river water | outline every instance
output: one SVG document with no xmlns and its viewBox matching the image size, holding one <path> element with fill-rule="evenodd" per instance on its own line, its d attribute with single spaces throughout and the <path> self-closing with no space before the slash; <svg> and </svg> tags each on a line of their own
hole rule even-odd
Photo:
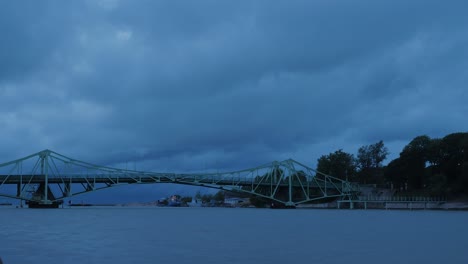
<svg viewBox="0 0 468 264">
<path fill-rule="evenodd" d="M 212 263 L 371 263 L 459 263 L 468 264 L 468 212 L 427 211 L 339 210 L 315 210 L 311 209 L 281 210 L 264 209 L 192 208 L 116 207 L 96 208 L 32 209 L 0 208 L 0 255 L 5 264 L 39 263 L 43 264 L 124 263 L 161 263 L 165 264 Z"/>
</svg>

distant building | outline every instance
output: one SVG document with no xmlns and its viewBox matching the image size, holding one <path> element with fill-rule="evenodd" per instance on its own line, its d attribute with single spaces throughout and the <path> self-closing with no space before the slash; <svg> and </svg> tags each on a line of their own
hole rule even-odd
<svg viewBox="0 0 468 264">
<path fill-rule="evenodd" d="M 240 207 L 244 205 L 250 204 L 250 202 L 249 198 L 248 198 L 230 197 L 225 199 L 224 203 L 232 207 Z"/>
<path fill-rule="evenodd" d="M 224 204 L 231 207 L 239 207 L 246 206 L 250 205 L 250 201 L 249 196 L 248 194 L 239 193 L 235 192 L 231 192 L 227 191 L 226 193 L 225 191 L 225 197 Z"/>
</svg>

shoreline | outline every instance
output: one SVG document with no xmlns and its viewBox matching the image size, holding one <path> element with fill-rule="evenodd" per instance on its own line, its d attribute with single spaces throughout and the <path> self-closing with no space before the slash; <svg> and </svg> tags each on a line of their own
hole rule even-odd
<svg viewBox="0 0 468 264">
<path fill-rule="evenodd" d="M 335 209 L 342 210 L 344 209 L 349 210 L 426 210 L 449 211 L 468 211 L 468 202 L 421 202 L 417 201 L 409 202 L 396 202 L 390 201 L 386 202 L 382 201 L 370 201 L 364 206 L 364 202 L 358 201 L 360 202 L 353 202 L 354 207 L 351 209 L 349 207 L 349 203 L 346 203 L 346 205 L 339 208 L 336 202 L 329 203 L 323 204 L 310 204 L 300 205 L 296 207 L 299 209 Z"/>
<path fill-rule="evenodd" d="M 468 200 L 464 199 L 457 199 L 459 200 L 445 201 L 404 201 L 380 200 L 366 201 L 360 200 L 348 201 L 344 200 L 325 203 L 309 204 L 299 204 L 294 208 L 301 209 L 323 209 L 356 210 L 425 210 L 448 211 L 468 211 Z M 188 208 L 204 207 L 209 208 L 257 208 L 252 205 L 236 206 L 190 206 L 191 204 L 176 206 L 162 206 L 156 202 L 132 202 L 130 203 L 81 203 L 62 205 L 61 208 L 66 208 L 103 207 L 122 207 L 165 208 L 171 208 L 175 207 Z M 0 208 L 28 208 L 27 206 L 23 207 L 17 206 L 11 203 L 1 203 Z M 267 204 L 264 208 L 270 208 Z M 275 209 L 282 209 L 280 208 L 272 208 Z"/>
</svg>

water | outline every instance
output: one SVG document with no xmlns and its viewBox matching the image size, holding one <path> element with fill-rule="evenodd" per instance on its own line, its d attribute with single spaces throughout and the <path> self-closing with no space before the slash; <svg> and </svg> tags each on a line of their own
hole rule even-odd
<svg viewBox="0 0 468 264">
<path fill-rule="evenodd" d="M 81 208 L 48 210 L 4 208 L 0 209 L 0 254 L 5 264 L 39 263 L 56 264 L 109 263 L 162 263 L 166 264 L 207 263 L 374 263 L 468 263 L 468 212 L 356 210 L 298 210 L 199 208 L 118 208 Z"/>
</svg>

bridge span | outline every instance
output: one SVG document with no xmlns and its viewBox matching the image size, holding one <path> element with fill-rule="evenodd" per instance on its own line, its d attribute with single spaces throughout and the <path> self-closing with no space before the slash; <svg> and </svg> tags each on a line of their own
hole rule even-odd
<svg viewBox="0 0 468 264">
<path fill-rule="evenodd" d="M 132 184 L 143 184 L 168 183 L 201 186 L 249 194 L 279 204 L 289 207 L 294 207 L 299 204 L 337 199 L 342 200 L 350 200 L 357 196 L 358 190 L 358 185 L 317 171 L 291 159 L 279 162 L 276 161 L 253 168 L 238 171 L 218 173 L 195 173 L 187 174 L 148 172 L 115 168 L 98 165 L 70 158 L 50 150 L 45 150 L 22 158 L 0 164 L 0 196 L 23 200 L 31 207 L 57 208 L 66 198 L 111 187 Z M 15 192 L 7 191 L 7 185 L 16 185 Z"/>
</svg>

